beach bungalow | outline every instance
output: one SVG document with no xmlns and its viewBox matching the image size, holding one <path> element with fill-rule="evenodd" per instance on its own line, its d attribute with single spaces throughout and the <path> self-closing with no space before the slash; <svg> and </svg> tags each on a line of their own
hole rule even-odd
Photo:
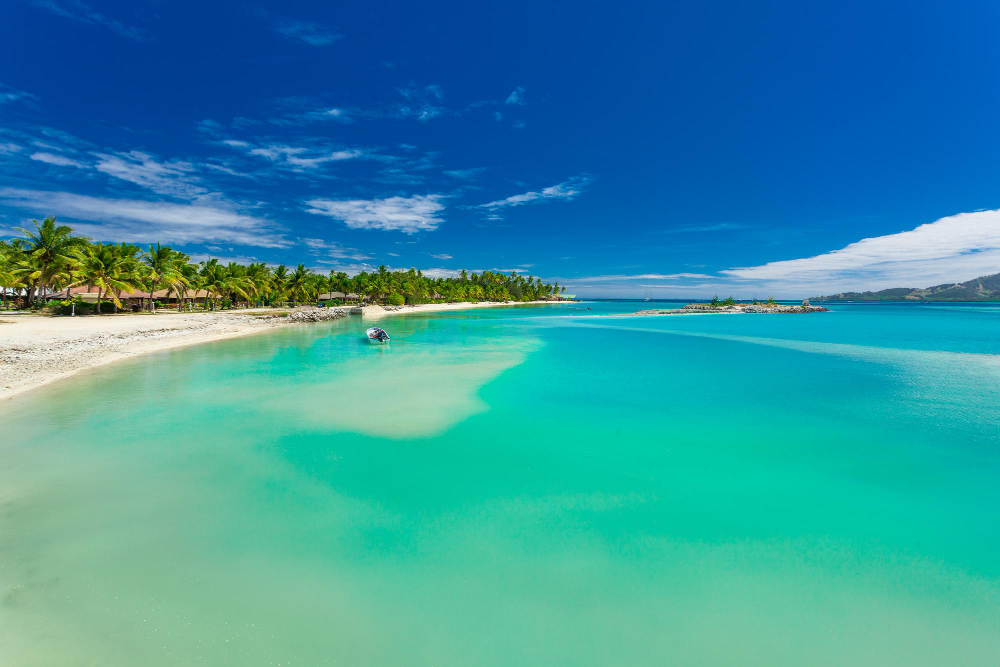
<svg viewBox="0 0 1000 667">
<path fill-rule="evenodd" d="M 334 300 L 338 300 L 344 303 L 367 301 L 367 297 L 363 297 L 356 293 L 346 293 L 335 291 L 336 292 L 320 293 L 317 301 L 322 302 Z"/>
<path fill-rule="evenodd" d="M 64 300 L 74 299 L 78 298 L 85 302 L 96 303 L 98 296 L 97 290 L 84 285 L 80 285 L 45 294 L 43 298 L 45 301 Z"/>
<path fill-rule="evenodd" d="M 97 290 L 84 284 L 49 293 L 44 296 L 45 301 L 77 299 L 90 303 L 96 303 L 99 295 Z M 148 308 L 150 296 L 149 292 L 131 291 L 118 294 L 125 310 L 139 310 Z M 162 304 L 177 305 L 180 299 L 175 291 L 169 290 L 157 290 L 153 292 L 153 300 Z M 209 296 L 208 292 L 204 290 L 188 290 L 183 299 L 183 305 L 192 304 L 203 304 Z M 110 295 L 101 292 L 100 296 L 103 301 L 111 301 Z"/>
<path fill-rule="evenodd" d="M 209 296 L 208 292 L 204 290 L 188 290 L 181 300 L 176 291 L 163 289 L 153 291 L 152 296 L 153 301 L 165 305 L 171 305 L 181 309 L 189 305 L 199 304 L 204 305 Z M 150 293 L 141 291 L 121 292 L 119 298 L 126 310 L 144 310 L 149 308 Z"/>
</svg>

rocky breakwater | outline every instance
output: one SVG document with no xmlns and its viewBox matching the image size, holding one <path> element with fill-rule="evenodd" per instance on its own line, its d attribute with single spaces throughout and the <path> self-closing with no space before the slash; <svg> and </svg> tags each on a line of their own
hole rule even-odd
<svg viewBox="0 0 1000 667">
<path fill-rule="evenodd" d="M 683 312 L 741 313 L 799 313 L 828 312 L 827 308 L 819 306 L 813 306 L 806 301 L 801 305 L 792 305 L 757 303 L 726 305 L 725 306 L 708 304 L 689 304 L 680 309 Z"/>
<path fill-rule="evenodd" d="M 700 304 L 689 304 L 679 309 L 656 309 L 644 310 L 629 314 L 630 316 L 705 314 L 735 314 L 748 313 L 777 314 L 781 313 L 790 314 L 822 312 L 828 312 L 827 308 L 811 305 L 805 300 L 802 305 L 793 305 L 758 303 L 739 303 L 726 305 Z"/>
<path fill-rule="evenodd" d="M 288 322 L 297 322 L 308 323 L 325 321 L 342 318 L 348 316 L 345 310 L 334 308 L 318 308 L 308 310 L 296 311 L 289 313 L 284 319 Z"/>
</svg>

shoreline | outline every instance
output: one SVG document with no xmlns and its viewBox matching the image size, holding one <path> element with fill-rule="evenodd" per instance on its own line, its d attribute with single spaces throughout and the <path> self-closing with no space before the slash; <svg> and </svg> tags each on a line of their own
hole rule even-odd
<svg viewBox="0 0 1000 667">
<path fill-rule="evenodd" d="M 328 308 L 266 308 L 190 313 L 166 311 L 155 314 L 112 314 L 71 317 L 28 314 L 0 314 L 0 400 L 8 399 L 97 367 L 155 352 L 251 335 L 280 327 L 312 322 L 308 319 L 290 319 L 282 314 L 302 314 L 317 311 L 325 313 L 318 322 L 339 319 L 332 311 L 352 312 L 350 307 Z M 386 310 L 379 306 L 366 306 L 361 318 L 381 317 L 424 312 L 439 312 L 487 307 L 501 307 L 554 303 L 546 301 L 509 303 L 492 302 L 435 304 L 401 307 L 397 310 Z"/>
</svg>

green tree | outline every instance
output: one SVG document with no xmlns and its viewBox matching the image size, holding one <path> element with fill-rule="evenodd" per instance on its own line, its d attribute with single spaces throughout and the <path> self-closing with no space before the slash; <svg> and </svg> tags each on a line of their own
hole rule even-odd
<svg viewBox="0 0 1000 667">
<path fill-rule="evenodd" d="M 201 279 L 202 287 L 206 292 L 206 304 L 214 311 L 216 304 L 216 297 L 221 296 L 225 287 L 225 272 L 223 267 L 219 265 L 218 260 L 214 258 L 210 258 L 201 263 L 201 267 L 199 274 Z"/>
<path fill-rule="evenodd" d="M 118 295 L 123 290 L 134 290 L 137 286 L 129 280 L 131 269 L 128 256 L 119 251 L 118 246 L 99 243 L 88 246 L 85 250 L 80 265 L 79 284 L 86 284 L 98 288 L 98 298 L 96 306 L 96 313 L 101 315 L 101 297 L 110 295 L 116 309 L 122 306 Z"/>
<path fill-rule="evenodd" d="M 194 290 L 196 299 L 198 290 L 203 289 L 203 279 L 199 273 L 199 266 L 189 263 L 185 263 L 180 266 L 180 271 L 185 280 L 172 286 L 172 290 L 177 294 L 178 302 L 178 311 L 183 309 L 185 299 L 189 289 Z"/>
<path fill-rule="evenodd" d="M 40 226 L 36 220 L 32 220 L 35 226 L 35 232 L 24 228 L 15 228 L 25 236 L 26 243 L 24 251 L 31 265 L 30 278 L 36 282 L 35 295 L 36 308 L 54 274 L 60 270 L 64 270 L 79 263 L 82 250 L 87 244 L 85 237 L 74 237 L 69 226 L 56 224 L 56 217 L 44 218 Z"/>
<path fill-rule="evenodd" d="M 310 285 L 311 271 L 302 264 L 299 264 L 293 272 L 288 277 L 286 290 L 293 301 L 299 301 L 307 299 L 310 291 Z"/>
<path fill-rule="evenodd" d="M 155 291 L 167 287 L 173 287 L 186 281 L 180 269 L 180 265 L 186 262 L 187 256 L 174 250 L 167 246 L 162 246 L 157 243 L 149 245 L 149 250 L 144 254 L 142 261 L 146 268 L 145 282 L 149 292 L 150 310 L 153 310 L 153 295 Z"/>
</svg>

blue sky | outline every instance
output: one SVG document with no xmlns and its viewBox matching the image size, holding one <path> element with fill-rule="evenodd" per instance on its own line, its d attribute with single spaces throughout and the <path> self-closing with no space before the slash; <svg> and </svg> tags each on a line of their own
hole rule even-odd
<svg viewBox="0 0 1000 667">
<path fill-rule="evenodd" d="M 459 270 L 514 269 L 564 283 L 579 295 L 614 296 L 809 295 L 840 290 L 938 284 L 1000 271 L 1000 51 L 995 47 L 1000 5 L 988 2 L 392 3 L 7 0 L 0 9 L 0 235 L 34 217 L 54 215 L 95 239 L 166 242 L 200 259 L 305 263 L 318 271 L 358 270 L 383 264 L 446 276 Z"/>
</svg>

